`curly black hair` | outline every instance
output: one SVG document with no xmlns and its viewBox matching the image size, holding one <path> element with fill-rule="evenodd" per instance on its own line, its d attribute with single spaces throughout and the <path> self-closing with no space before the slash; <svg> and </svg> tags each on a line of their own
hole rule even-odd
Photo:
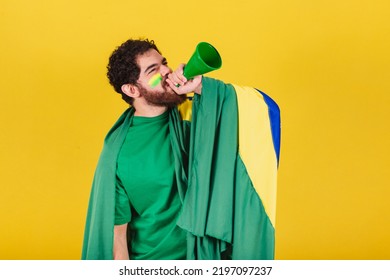
<svg viewBox="0 0 390 280">
<path fill-rule="evenodd" d="M 145 53 L 151 49 L 154 49 L 161 54 L 153 40 L 144 39 L 136 40 L 130 39 L 125 42 L 115 49 L 109 58 L 109 62 L 107 66 L 107 76 L 111 85 L 114 87 L 115 91 L 121 94 L 123 100 L 132 105 L 134 99 L 130 97 L 123 93 L 121 87 L 125 84 L 136 84 L 140 74 L 140 68 L 137 63 L 137 57 Z"/>
</svg>

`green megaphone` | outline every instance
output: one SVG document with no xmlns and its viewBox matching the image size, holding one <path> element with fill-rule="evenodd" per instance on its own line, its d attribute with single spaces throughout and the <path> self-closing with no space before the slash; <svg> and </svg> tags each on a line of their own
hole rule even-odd
<svg viewBox="0 0 390 280">
<path fill-rule="evenodd" d="M 222 61 L 221 57 L 216 49 L 210 44 L 206 42 L 200 42 L 197 46 L 193 54 L 186 65 L 184 69 L 184 75 L 188 80 L 198 75 L 200 75 L 219 69 L 222 65 Z"/>
</svg>

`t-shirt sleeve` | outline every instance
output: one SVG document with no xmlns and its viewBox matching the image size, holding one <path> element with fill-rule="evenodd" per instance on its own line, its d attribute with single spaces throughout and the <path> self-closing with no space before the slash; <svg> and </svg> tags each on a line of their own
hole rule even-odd
<svg viewBox="0 0 390 280">
<path fill-rule="evenodd" d="M 116 182 L 116 186 L 115 207 L 115 225 L 120 225 L 125 224 L 131 221 L 131 213 L 130 202 L 127 194 L 119 178 L 117 178 Z"/>
</svg>

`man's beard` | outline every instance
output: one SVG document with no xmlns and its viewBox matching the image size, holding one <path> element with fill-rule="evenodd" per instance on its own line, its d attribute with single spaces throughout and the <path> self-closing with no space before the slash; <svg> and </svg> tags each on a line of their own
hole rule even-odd
<svg viewBox="0 0 390 280">
<path fill-rule="evenodd" d="M 141 85 L 138 85 L 138 88 L 141 94 L 149 105 L 162 106 L 170 108 L 176 107 L 176 106 L 181 104 L 182 103 L 186 100 L 186 96 L 185 94 L 181 95 L 179 95 L 173 92 L 168 92 L 165 87 L 163 87 L 164 91 L 160 92 L 151 91 L 145 88 Z"/>
</svg>

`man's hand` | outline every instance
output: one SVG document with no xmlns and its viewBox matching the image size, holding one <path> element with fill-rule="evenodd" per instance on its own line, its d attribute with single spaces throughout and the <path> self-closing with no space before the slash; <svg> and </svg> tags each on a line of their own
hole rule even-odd
<svg viewBox="0 0 390 280">
<path fill-rule="evenodd" d="M 169 85 L 173 90 L 175 93 L 180 94 L 185 94 L 189 93 L 194 92 L 198 94 L 201 94 L 202 86 L 202 76 L 200 75 L 188 80 L 186 78 L 183 74 L 183 71 L 185 64 L 180 64 L 178 68 L 173 72 L 168 75 L 168 79 L 166 80 Z"/>
</svg>

